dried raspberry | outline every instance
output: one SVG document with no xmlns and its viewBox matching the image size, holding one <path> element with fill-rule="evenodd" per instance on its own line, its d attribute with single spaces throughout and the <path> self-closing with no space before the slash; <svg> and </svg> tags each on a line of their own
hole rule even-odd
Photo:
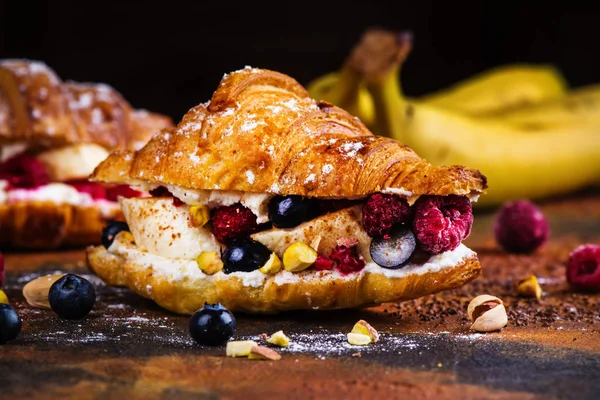
<svg viewBox="0 0 600 400">
<path fill-rule="evenodd" d="M 319 271 L 326 270 L 332 270 L 333 268 L 333 261 L 325 256 L 321 255 L 318 255 L 316 260 L 314 264 L 314 268 Z"/>
<path fill-rule="evenodd" d="M 94 199 L 106 199 L 107 197 L 106 188 L 102 184 L 85 180 L 72 180 L 64 183 L 74 187 L 77 191 L 83 193 L 87 193 Z"/>
<path fill-rule="evenodd" d="M 128 185 L 117 185 L 106 188 L 107 199 L 111 201 L 118 201 L 119 196 L 126 198 L 132 198 L 139 197 L 143 194 L 138 191 L 133 189 Z"/>
<path fill-rule="evenodd" d="M 174 206 L 178 207 L 184 204 L 181 200 L 173 195 L 167 188 L 163 186 L 161 186 L 149 191 L 149 193 L 152 197 L 172 197 Z"/>
<path fill-rule="evenodd" d="M 4 161 L 0 166 L 0 178 L 8 181 L 11 187 L 20 188 L 35 188 L 49 183 L 50 179 L 49 175 L 44 166 L 39 160 L 32 156 L 20 154 L 12 157 Z"/>
<path fill-rule="evenodd" d="M 376 193 L 369 197 L 363 208 L 363 227 L 368 235 L 372 237 L 381 237 L 388 234 L 391 230 L 393 225 L 404 223 L 409 223 L 411 219 L 411 210 L 406 199 L 396 195 Z"/>
<path fill-rule="evenodd" d="M 3 288 L 5 276 L 5 261 L 2 253 L 0 253 L 0 290 Z"/>
<path fill-rule="evenodd" d="M 214 213 L 212 217 L 212 230 L 217 240 L 227 245 L 231 240 L 244 238 L 257 231 L 257 216 L 249 209 L 238 203 L 229 206 L 219 207 Z"/>
<path fill-rule="evenodd" d="M 364 268 L 366 264 L 364 259 L 358 254 L 356 245 L 350 247 L 341 245 L 337 245 L 332 252 L 329 259 L 333 260 L 335 268 L 344 274 L 348 274 L 354 272 L 360 271 Z"/>
<path fill-rule="evenodd" d="M 449 195 L 447 196 L 421 196 L 415 203 L 413 207 L 414 214 L 413 229 L 418 243 L 421 249 L 431 254 L 438 254 L 447 251 L 453 250 L 459 246 L 462 240 L 469 236 L 473 220 L 472 207 L 468 198 L 455 195 Z"/>
<path fill-rule="evenodd" d="M 494 233 L 496 240 L 505 251 L 511 253 L 520 253 L 525 254 L 533 252 L 544 244 L 548 239 L 550 232 L 549 226 L 544 215 L 538 207 L 532 203 L 526 200 L 519 200 L 504 204 L 498 213 L 494 222 Z"/>
<path fill-rule="evenodd" d="M 600 245 L 587 244 L 579 246 L 572 251 L 569 258 L 567 266 L 567 280 L 573 289 L 590 292 L 593 291 L 597 292 L 600 291 Z"/>
</svg>

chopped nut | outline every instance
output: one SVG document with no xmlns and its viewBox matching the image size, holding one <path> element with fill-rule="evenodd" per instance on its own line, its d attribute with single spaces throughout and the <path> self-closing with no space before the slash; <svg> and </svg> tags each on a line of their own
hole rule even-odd
<svg viewBox="0 0 600 400">
<path fill-rule="evenodd" d="M 262 273 L 267 274 L 269 273 L 274 274 L 278 273 L 281 269 L 281 261 L 278 256 L 274 253 L 271 253 L 270 257 L 267 261 L 264 266 L 263 266 L 258 270 Z"/>
<path fill-rule="evenodd" d="M 488 295 L 480 295 L 475 298 L 469 303 L 468 310 L 468 314 L 473 323 L 469 329 L 482 332 L 498 331 L 507 325 L 507 314 L 502 300 L 496 297 Z"/>
<path fill-rule="evenodd" d="M 372 342 L 377 342 L 379 339 L 379 335 L 377 331 L 369 324 L 365 321 L 363 320 L 359 320 L 354 326 L 352 329 L 351 333 L 357 333 L 369 336 L 371 338 Z"/>
<path fill-rule="evenodd" d="M 348 333 L 347 336 L 348 342 L 353 345 L 366 345 L 371 343 L 372 341 L 370 336 L 358 333 Z"/>
<path fill-rule="evenodd" d="M 288 345 L 290 341 L 288 337 L 280 330 L 275 333 L 265 340 L 269 343 L 279 346 L 284 347 L 288 346 Z"/>
<path fill-rule="evenodd" d="M 358 353 L 354 353 L 353 352 L 352 357 L 358 357 L 358 358 L 362 357 L 362 356 L 361 352 L 356 352 Z"/>
<path fill-rule="evenodd" d="M 46 309 L 51 309 L 48 298 L 50 287 L 59 279 L 65 275 L 63 274 L 56 274 L 52 275 L 48 275 L 37 278 L 27 283 L 23 288 L 23 295 L 28 303 L 29 304 L 34 307 Z"/>
<path fill-rule="evenodd" d="M 262 346 L 256 346 L 250 349 L 250 353 L 248 357 L 250 359 L 257 359 L 276 360 L 281 360 L 281 355 L 275 351 L 269 348 Z"/>
<path fill-rule="evenodd" d="M 314 249 L 316 251 L 318 251 L 318 248 L 322 239 L 322 237 L 321 235 L 317 235 L 312 241 L 310 245 L 310 247 Z"/>
<path fill-rule="evenodd" d="M 226 349 L 226 356 L 233 357 L 244 357 L 249 356 L 252 348 L 258 346 L 256 342 L 248 340 L 244 341 L 235 341 L 227 342 Z"/>
<path fill-rule="evenodd" d="M 542 294 L 542 289 L 539 284 L 536 275 L 531 275 L 531 276 L 518 280 L 515 285 L 517 293 L 520 296 L 540 299 Z"/>
<path fill-rule="evenodd" d="M 346 237 L 340 237 L 336 242 L 337 245 L 342 246 L 350 247 L 354 246 L 358 244 L 358 239 L 354 238 Z"/>
<path fill-rule="evenodd" d="M 213 251 L 208 252 L 203 252 L 198 256 L 196 260 L 199 267 L 201 271 L 208 275 L 212 275 L 222 270 L 223 268 L 223 263 L 217 252 Z"/>
<path fill-rule="evenodd" d="M 9 301 L 7 296 L 4 291 L 0 290 L 0 304 L 9 304 Z"/>
<path fill-rule="evenodd" d="M 190 211 L 191 220 L 192 224 L 197 227 L 202 227 L 210 220 L 210 216 L 209 211 L 207 207 L 203 205 L 194 205 L 190 206 L 189 213 Z"/>
<path fill-rule="evenodd" d="M 317 252 L 313 248 L 302 242 L 296 242 L 289 246 L 285 251 L 283 255 L 283 266 L 286 271 L 297 272 L 304 270 L 311 266 L 317 260 Z"/>
</svg>

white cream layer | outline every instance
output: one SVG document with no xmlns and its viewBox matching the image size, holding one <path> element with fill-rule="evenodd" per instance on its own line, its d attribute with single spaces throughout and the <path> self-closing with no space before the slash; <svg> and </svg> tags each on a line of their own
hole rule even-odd
<svg viewBox="0 0 600 400">
<path fill-rule="evenodd" d="M 32 189 L 15 189 L 7 190 L 7 181 L 0 179 L 0 204 L 13 204 L 18 202 L 37 201 L 45 201 L 57 204 L 67 204 L 84 207 L 98 207 L 104 216 L 109 216 L 113 214 L 115 210 L 119 208 L 118 203 L 103 199 L 93 199 L 90 194 L 77 191 L 73 186 L 61 183 L 52 183 Z"/>
<path fill-rule="evenodd" d="M 238 272 L 227 274 L 221 271 L 213 275 L 207 275 L 202 272 L 194 260 L 174 259 L 164 257 L 142 251 L 135 246 L 115 240 L 108 250 L 111 253 L 125 257 L 130 261 L 152 270 L 153 275 L 161 275 L 171 282 L 176 282 L 188 279 L 215 279 L 220 280 L 238 277 L 242 282 L 244 286 L 259 287 L 263 285 L 268 277 L 273 277 L 274 284 L 281 285 L 316 279 L 320 280 L 337 279 L 354 279 L 357 275 L 361 275 L 366 273 L 381 274 L 389 278 L 402 278 L 412 275 L 420 275 L 432 272 L 438 272 L 443 269 L 452 268 L 458 265 L 464 260 L 473 257 L 476 253 L 463 244 L 454 250 L 437 255 L 431 256 L 427 262 L 420 264 L 412 263 L 400 269 L 395 270 L 383 268 L 372 262 L 368 263 L 364 269 L 358 272 L 342 276 L 338 271 L 318 271 L 311 269 L 298 273 L 292 273 L 284 270 L 274 275 L 264 274 L 257 270 L 250 272 Z"/>
</svg>

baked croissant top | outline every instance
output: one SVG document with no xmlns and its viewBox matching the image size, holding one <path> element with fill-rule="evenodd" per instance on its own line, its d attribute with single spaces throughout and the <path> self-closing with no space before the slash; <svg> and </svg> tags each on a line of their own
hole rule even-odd
<svg viewBox="0 0 600 400">
<path fill-rule="evenodd" d="M 176 127 L 160 131 L 139 151 L 116 150 L 94 170 L 90 180 L 113 183 L 169 185 L 198 190 L 216 190 L 324 197 L 353 198 L 384 190 L 396 191 L 408 196 L 455 194 L 474 198 L 487 189 L 486 178 L 479 171 L 462 166 L 433 167 L 407 146 L 395 140 L 373 135 L 359 119 L 329 103 L 312 99 L 302 85 L 287 75 L 269 70 L 246 67 L 224 76 L 210 100 L 189 110 Z"/>
<path fill-rule="evenodd" d="M 173 122 L 166 116 L 135 109 L 113 88 L 107 84 L 91 83 L 63 82 L 54 71 L 45 64 L 38 61 L 15 59 L 0 60 L 0 143 L 26 142 L 49 147 L 79 143 L 94 143 L 109 149 L 122 148 L 139 148 L 158 130 L 172 126 Z"/>
</svg>

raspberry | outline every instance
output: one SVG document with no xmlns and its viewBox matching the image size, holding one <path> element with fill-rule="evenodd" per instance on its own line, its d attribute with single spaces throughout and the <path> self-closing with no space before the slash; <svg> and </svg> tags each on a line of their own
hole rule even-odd
<svg viewBox="0 0 600 400">
<path fill-rule="evenodd" d="M 600 292 L 600 245 L 587 244 L 579 246 L 572 251 L 569 257 L 566 274 L 568 282 L 573 289 L 591 292 Z"/>
<path fill-rule="evenodd" d="M 244 238 L 257 231 L 257 217 L 251 210 L 238 203 L 228 206 L 217 208 L 212 217 L 212 231 L 218 241 L 227 245 L 231 240 Z"/>
<path fill-rule="evenodd" d="M 101 184 L 84 180 L 71 180 L 71 181 L 64 182 L 69 185 L 74 187 L 77 191 L 83 193 L 87 193 L 94 199 L 107 199 L 107 193 L 105 187 Z"/>
<path fill-rule="evenodd" d="M 548 239 L 550 232 L 549 226 L 544 215 L 538 207 L 532 203 L 526 200 L 519 200 L 504 204 L 499 211 L 494 222 L 494 235 L 496 240 L 506 252 L 526 254 L 533 252 L 544 244 Z"/>
<path fill-rule="evenodd" d="M 2 253 L 0 253 L 0 289 L 4 288 L 3 287 L 5 276 L 5 262 L 4 257 Z"/>
<path fill-rule="evenodd" d="M 173 205 L 177 207 L 178 207 L 184 204 L 180 199 L 174 196 L 173 195 L 167 188 L 163 186 L 160 186 L 156 188 L 149 191 L 149 194 L 153 197 L 171 197 L 173 200 Z"/>
<path fill-rule="evenodd" d="M 0 178 L 9 181 L 11 187 L 20 188 L 35 188 L 49 183 L 50 179 L 49 175 L 44 166 L 39 160 L 32 156 L 20 154 L 12 157 L 4 161 L 0 166 Z"/>
<path fill-rule="evenodd" d="M 119 196 L 127 198 L 132 198 L 139 197 L 143 194 L 138 191 L 133 189 L 128 185 L 117 185 L 106 188 L 106 194 L 107 194 L 106 198 L 111 201 L 118 201 Z"/>
<path fill-rule="evenodd" d="M 411 210 L 406 199 L 392 194 L 386 194 L 376 193 L 369 197 L 363 208 L 363 227 L 368 235 L 372 237 L 380 237 L 389 234 L 394 224 L 409 223 L 411 218 Z"/>
<path fill-rule="evenodd" d="M 316 260 L 314 264 L 314 268 L 319 271 L 326 270 L 332 270 L 333 268 L 333 261 L 325 256 L 321 255 L 318 255 Z"/>
<path fill-rule="evenodd" d="M 431 254 L 439 254 L 444 252 L 453 250 L 459 246 L 462 240 L 469 236 L 473 220 L 472 207 L 468 198 L 456 195 L 440 196 L 432 196 L 426 195 L 418 198 L 413 207 L 414 214 L 413 229 L 418 243 L 421 249 Z"/>
<path fill-rule="evenodd" d="M 356 246 L 351 246 L 337 245 L 332 252 L 329 259 L 333 260 L 335 268 L 344 274 L 348 274 L 354 272 L 360 271 L 364 268 L 366 264 L 364 259 L 358 254 Z"/>
</svg>

